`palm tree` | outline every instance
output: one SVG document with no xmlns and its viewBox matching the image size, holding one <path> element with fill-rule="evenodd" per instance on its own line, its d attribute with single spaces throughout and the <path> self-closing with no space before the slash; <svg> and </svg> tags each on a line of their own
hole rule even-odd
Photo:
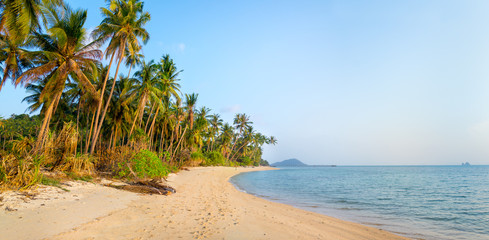
<svg viewBox="0 0 489 240">
<path fill-rule="evenodd" d="M 157 77 L 161 80 L 162 83 L 163 95 L 169 98 L 174 97 L 177 104 L 180 104 L 181 99 L 180 96 L 180 86 L 178 76 L 183 70 L 178 71 L 173 61 L 168 54 L 163 56 L 158 67 Z"/>
<path fill-rule="evenodd" d="M 230 145 L 232 141 L 234 133 L 234 128 L 230 125 L 227 123 L 225 123 L 222 127 L 220 139 L 221 145 L 221 151 L 223 156 L 227 158 L 231 152 L 231 150 Z"/>
<path fill-rule="evenodd" d="M 241 149 L 247 145 L 251 140 L 252 142 L 253 137 L 256 133 L 253 128 L 252 126 L 249 126 L 245 128 L 242 141 L 243 141 L 242 145 L 236 151 L 230 159 L 231 160 L 235 159 L 235 158 Z"/>
<path fill-rule="evenodd" d="M 144 55 L 140 53 L 141 49 L 141 47 L 135 47 L 131 48 L 126 48 L 126 54 L 125 52 L 126 58 L 125 64 L 128 68 L 129 67 L 128 75 L 126 76 L 131 77 L 131 71 L 133 66 L 138 66 L 141 64 L 142 60 L 144 57 Z"/>
<path fill-rule="evenodd" d="M 50 34 L 43 34 L 35 33 L 34 40 L 41 50 L 30 53 L 36 60 L 37 66 L 26 71 L 16 80 L 15 85 L 22 84 L 26 85 L 35 81 L 45 81 L 45 85 L 39 97 L 41 102 L 47 106 L 44 113 L 44 117 L 38 137 L 36 145 L 36 150 L 42 148 L 44 140 L 49 128 L 49 123 L 55 111 L 65 87 L 66 82 L 69 76 L 80 84 L 83 90 L 95 95 L 95 89 L 84 73 L 85 71 L 92 72 L 97 70 L 95 63 L 102 55 L 101 51 L 94 49 L 92 44 L 83 45 L 83 43 L 86 39 L 86 32 L 83 26 L 86 20 L 87 14 L 86 10 L 78 10 L 74 11 L 66 6 L 61 7 L 54 7 L 49 9 L 51 14 L 48 32 Z"/>
<path fill-rule="evenodd" d="M 186 98 L 185 107 L 188 113 L 188 119 L 191 131 L 193 129 L 194 117 L 194 112 L 198 96 L 198 94 L 193 93 L 191 94 L 185 94 Z"/>
<path fill-rule="evenodd" d="M 277 143 L 277 139 L 273 136 L 272 136 L 268 139 L 267 140 L 267 144 L 269 144 L 276 145 Z"/>
<path fill-rule="evenodd" d="M 219 114 L 214 114 L 210 116 L 210 120 L 209 122 L 211 126 L 210 131 L 210 141 L 211 139 L 210 147 L 210 151 L 212 151 L 215 140 L 215 138 L 219 131 L 219 129 L 222 125 L 223 124 L 223 120 L 221 119 Z"/>
<path fill-rule="evenodd" d="M 120 135 L 122 135 L 125 128 L 127 122 L 130 121 L 131 117 L 132 110 L 131 105 L 132 101 L 131 101 L 129 93 L 132 87 L 130 79 L 126 77 L 120 76 L 120 81 L 118 81 L 116 86 L 115 93 L 113 100 L 112 106 L 109 113 L 111 117 L 113 124 L 112 129 L 113 127 L 113 136 L 112 145 L 109 145 L 109 149 L 115 147 Z"/>
<path fill-rule="evenodd" d="M 141 65 L 141 69 L 134 74 L 135 76 L 132 80 L 133 89 L 131 92 L 131 99 L 138 99 L 138 105 L 137 109 L 129 135 L 132 135 L 135 126 L 138 121 L 140 126 L 142 121 L 144 110 L 149 100 L 150 100 L 159 107 L 162 104 L 160 100 L 160 96 L 162 95 L 161 86 L 161 82 L 156 76 L 157 65 L 152 60 L 148 63 L 143 61 Z"/>
<path fill-rule="evenodd" d="M 40 82 L 38 83 L 32 83 L 27 85 L 26 88 L 27 92 L 32 94 L 25 97 L 22 101 L 22 102 L 26 102 L 31 105 L 29 105 L 26 111 L 29 110 L 30 114 L 38 110 L 45 105 L 40 101 L 40 97 L 41 93 L 45 86 L 44 82 Z M 43 113 L 42 109 L 40 113 Z"/>
<path fill-rule="evenodd" d="M 93 35 L 99 43 L 103 43 L 110 39 L 106 52 L 106 58 L 111 54 L 111 59 L 109 65 L 109 70 L 104 81 L 101 93 L 101 99 L 103 99 L 103 95 L 107 80 L 109 77 L 110 69 L 114 57 L 117 53 L 117 68 L 114 76 L 118 76 L 119 69 L 120 65 L 123 60 L 127 48 L 129 52 L 133 52 L 137 49 L 140 49 L 139 38 L 145 43 L 149 40 L 149 33 L 142 27 L 150 20 L 150 16 L 148 12 L 143 12 L 143 3 L 138 0 L 129 0 L 125 1 L 119 0 L 111 0 L 109 4 L 109 8 L 101 8 L 102 13 L 105 17 L 100 25 L 94 30 Z M 115 85 L 114 81 L 104 110 L 99 120 L 103 100 L 100 103 L 97 112 L 95 126 L 95 131 L 90 152 L 93 153 L 100 133 L 101 126 L 103 122 L 109 105 L 110 105 L 111 99 Z"/>
<path fill-rule="evenodd" d="M 239 114 L 239 113 L 235 115 L 234 122 L 235 128 L 239 130 L 239 134 L 237 135 L 235 140 L 231 149 L 231 153 L 233 151 L 238 140 L 238 136 L 242 134 L 245 129 L 249 127 L 252 123 L 247 115 L 243 113 L 244 114 Z"/>
<path fill-rule="evenodd" d="M 6 34 L 4 35 L 0 35 L 0 62 L 4 62 L 3 72 L 3 76 L 0 80 L 0 91 L 8 78 L 13 81 L 19 77 L 24 69 L 31 66 L 31 60 L 26 55 L 27 50 L 24 48 L 30 45 L 29 41 L 25 41 L 24 39 L 17 38 L 13 38 Z"/>
<path fill-rule="evenodd" d="M 170 106 L 171 98 L 175 98 L 177 106 L 181 103 L 180 92 L 180 86 L 178 76 L 181 71 L 178 71 L 172 59 L 167 55 L 163 56 L 159 64 L 155 67 L 157 68 L 156 77 L 160 82 L 162 98 L 160 99 L 163 101 L 162 104 L 157 104 L 156 108 L 156 112 L 154 115 L 152 123 L 148 131 L 151 138 L 155 129 L 154 126 L 160 110 L 160 107 L 162 107 L 164 112 L 168 112 L 168 107 Z M 151 115 L 148 118 L 148 124 L 150 119 Z M 167 121 L 164 118 L 163 121 Z"/>
<path fill-rule="evenodd" d="M 56 5 L 60 5 L 64 2 L 61 0 L 0 0 L 0 8 L 3 12 L 0 16 L 0 32 L 8 32 L 12 39 L 21 40 L 26 39 L 29 33 L 36 29 L 40 29 L 39 17 L 40 19 L 42 17 L 43 22 L 47 22 L 43 8 L 43 6 Z"/>
</svg>

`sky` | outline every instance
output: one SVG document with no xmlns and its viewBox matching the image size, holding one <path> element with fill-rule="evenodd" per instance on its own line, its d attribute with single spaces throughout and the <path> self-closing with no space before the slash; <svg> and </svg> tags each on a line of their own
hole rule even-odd
<svg viewBox="0 0 489 240">
<path fill-rule="evenodd" d="M 146 25 L 151 38 L 143 49 L 144 58 L 158 60 L 165 54 L 170 54 L 179 69 L 184 70 L 180 76 L 183 93 L 199 93 L 197 106 L 205 106 L 220 114 L 224 120 L 232 123 L 235 113 L 245 113 L 250 116 L 256 130 L 268 136 L 276 136 L 278 145 L 264 147 L 263 158 L 271 162 L 296 158 L 308 164 L 375 165 L 459 164 L 467 161 L 473 164 L 489 164 L 489 13 L 489 1 L 462 0 L 418 1 L 328 1 L 324 0 L 280 1 L 261 0 L 257 1 L 170 1 L 146 0 L 144 8 L 151 14 L 151 21 Z M 7 84 L 0 93 L 0 116 L 24 113 L 27 105 L 20 102 L 26 95 L 24 89 Z M 102 0 L 67 0 L 72 7 L 88 9 L 87 30 L 93 30 L 102 20 L 99 8 L 105 6 Z"/>
</svg>

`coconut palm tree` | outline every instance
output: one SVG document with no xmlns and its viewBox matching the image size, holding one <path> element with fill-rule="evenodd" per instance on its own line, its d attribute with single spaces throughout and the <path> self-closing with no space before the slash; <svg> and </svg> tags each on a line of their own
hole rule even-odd
<svg viewBox="0 0 489 240">
<path fill-rule="evenodd" d="M 181 100 L 180 95 L 180 86 L 178 76 L 181 71 L 178 71 L 172 59 L 167 55 L 163 56 L 159 63 L 156 67 L 156 77 L 160 82 L 162 98 L 160 99 L 164 102 L 161 104 L 157 104 L 156 109 L 151 126 L 147 132 L 151 137 L 154 130 L 154 126 L 159 113 L 161 106 L 163 109 L 163 111 L 167 112 L 170 105 L 171 97 L 175 98 L 177 106 L 179 105 Z M 148 124 L 150 119 L 151 115 L 148 118 Z"/>
<path fill-rule="evenodd" d="M 133 89 L 131 92 L 131 99 L 138 99 L 138 105 L 137 109 L 129 135 L 132 135 L 134 129 L 137 122 L 141 125 L 144 111 L 144 109 L 150 100 L 159 107 L 162 105 L 160 98 L 162 95 L 161 84 L 160 79 L 156 77 L 157 66 L 152 60 L 147 64 L 144 60 L 141 65 L 141 69 L 134 74 L 135 77 L 132 80 Z"/>
<path fill-rule="evenodd" d="M 279 142 L 277 140 L 274 136 L 270 136 L 270 138 L 268 138 L 266 143 L 269 144 L 275 145 Z"/>
<path fill-rule="evenodd" d="M 109 70 L 104 81 L 101 93 L 101 99 L 103 99 L 103 95 L 107 80 L 109 78 L 110 68 L 115 55 L 117 55 L 117 68 L 114 76 L 118 76 L 119 69 L 120 65 L 124 58 L 126 50 L 130 52 L 135 52 L 135 49 L 140 49 L 139 38 L 145 43 L 149 40 L 149 35 L 144 26 L 150 19 L 149 13 L 143 11 L 143 2 L 136 0 L 129 0 L 125 1 L 119 0 L 111 0 L 109 4 L 109 8 L 101 8 L 104 18 L 101 24 L 94 30 L 93 35 L 99 43 L 103 43 L 109 41 L 108 46 L 105 52 L 107 57 L 111 54 L 111 59 L 109 63 Z M 111 99 L 115 85 L 114 81 L 103 112 L 99 120 L 103 100 L 100 103 L 97 112 L 95 126 L 95 131 L 90 152 L 93 153 L 100 133 L 101 126 L 103 122 L 109 105 L 110 105 Z"/>
<path fill-rule="evenodd" d="M 209 137 L 210 143 L 210 151 L 212 151 L 215 140 L 216 137 L 219 131 L 219 129 L 222 125 L 223 124 L 223 120 L 221 119 L 219 114 L 214 114 L 210 116 L 210 118 L 209 122 L 211 127 L 210 128 L 210 139 Z"/>
<path fill-rule="evenodd" d="M 191 94 L 185 94 L 186 98 L 185 105 L 185 109 L 187 110 L 188 116 L 188 120 L 191 131 L 193 129 L 194 117 L 194 113 L 197 100 L 198 96 L 198 94 L 193 93 Z"/>
<path fill-rule="evenodd" d="M 163 56 L 159 63 L 158 68 L 157 77 L 160 79 L 162 83 L 163 95 L 169 98 L 173 97 L 178 105 L 181 101 L 180 94 L 181 94 L 180 90 L 180 86 L 178 76 L 183 70 L 178 71 L 173 61 L 168 54 Z"/>
<path fill-rule="evenodd" d="M 231 152 L 231 145 L 234 135 L 234 129 L 230 124 L 226 123 L 222 126 L 220 138 L 221 147 L 220 145 L 221 151 L 223 156 L 227 158 Z"/>
<path fill-rule="evenodd" d="M 126 48 L 126 54 L 125 52 L 126 58 L 125 64 L 127 68 L 128 66 L 129 68 L 128 75 L 126 76 L 131 77 L 131 71 L 134 66 L 138 66 L 141 64 L 142 60 L 144 57 L 144 55 L 140 52 L 142 48 L 140 46 L 138 47 Z"/>
<path fill-rule="evenodd" d="M 3 71 L 3 76 L 0 80 L 0 90 L 1 90 L 7 79 L 15 80 L 19 77 L 24 69 L 32 66 L 31 59 L 27 57 L 26 52 L 27 52 L 26 48 L 30 45 L 30 41 L 18 38 L 13 38 L 6 34 L 5 35 L 1 34 L 0 37 L 0 62 L 4 62 Z"/>
<path fill-rule="evenodd" d="M 40 21 L 40 17 L 44 23 L 48 23 L 42 7 L 50 5 L 60 5 L 64 2 L 61 0 L 0 0 L 0 10 L 2 10 L 2 14 L 0 14 L 0 32 L 8 32 L 12 39 L 21 40 L 26 39 L 30 32 L 41 29 Z"/>
<path fill-rule="evenodd" d="M 95 96 L 95 89 L 91 83 L 87 78 L 84 72 L 92 72 L 97 70 L 95 62 L 100 59 L 102 55 L 101 51 L 93 48 L 93 44 L 83 44 L 86 40 L 86 31 L 83 27 L 88 13 L 84 10 L 73 10 L 67 6 L 59 7 L 52 6 L 49 10 L 50 18 L 48 34 L 42 34 L 36 33 L 34 36 L 34 41 L 42 50 L 29 53 L 32 57 L 36 59 L 36 66 L 26 71 L 16 79 L 15 84 L 27 84 L 38 81 L 44 81 L 45 85 L 39 97 L 41 102 L 47 106 L 44 114 L 44 118 L 39 133 L 35 149 L 39 150 L 42 146 L 49 128 L 49 123 L 55 111 L 69 77 L 80 84 L 83 90 Z"/>
<path fill-rule="evenodd" d="M 233 151 L 238 141 L 239 136 L 241 136 L 244 130 L 249 127 L 252 123 L 250 120 L 249 115 L 248 117 L 245 113 L 241 114 L 237 113 L 235 117 L 233 123 L 235 127 L 235 128 L 239 130 L 239 133 L 240 134 L 236 135 L 232 148 L 231 147 L 231 152 Z"/>
</svg>

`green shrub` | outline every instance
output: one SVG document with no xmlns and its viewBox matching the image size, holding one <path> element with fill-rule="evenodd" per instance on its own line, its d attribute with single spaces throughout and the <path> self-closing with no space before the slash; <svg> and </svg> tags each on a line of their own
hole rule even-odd
<svg viewBox="0 0 489 240">
<path fill-rule="evenodd" d="M 201 164 L 204 166 L 222 166 L 227 165 L 226 163 L 226 159 L 224 158 L 220 152 L 216 151 L 210 151 L 212 152 L 207 152 L 205 155 L 205 161 Z"/>
<path fill-rule="evenodd" d="M 158 157 L 155 153 L 148 150 L 140 150 L 136 155 L 126 162 L 119 162 L 118 165 L 119 169 L 118 176 L 122 178 L 133 178 L 135 174 L 139 178 L 146 178 L 163 177 L 168 175 L 174 169 L 169 166 L 163 163 Z"/>
<path fill-rule="evenodd" d="M 252 165 L 252 160 L 247 156 L 243 157 L 242 156 L 239 160 L 240 164 L 239 162 L 239 165 L 244 166 L 248 166 Z"/>
<path fill-rule="evenodd" d="M 205 160 L 205 156 L 200 152 L 193 152 L 191 155 L 191 159 L 194 160 Z"/>
</svg>

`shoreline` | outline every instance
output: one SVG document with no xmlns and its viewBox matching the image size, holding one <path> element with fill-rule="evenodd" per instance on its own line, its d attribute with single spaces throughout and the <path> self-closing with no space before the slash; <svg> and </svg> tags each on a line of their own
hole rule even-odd
<svg viewBox="0 0 489 240">
<path fill-rule="evenodd" d="M 17 211 L 8 212 L 4 210 L 0 212 L 0 225 L 6 226 L 0 230 L 0 234 L 8 239 L 122 239 L 276 239 L 409 239 L 389 232 L 360 224 L 346 221 L 265 199 L 240 191 L 229 181 L 232 176 L 245 172 L 269 170 L 275 169 L 270 167 L 248 168 L 220 167 L 197 167 L 186 171 L 182 171 L 169 177 L 167 183 L 176 188 L 177 193 L 169 196 L 137 194 L 114 189 L 91 183 L 75 184 L 75 187 L 69 187 L 70 192 L 57 192 L 47 194 L 54 199 L 45 200 L 35 199 L 18 207 Z"/>
</svg>

